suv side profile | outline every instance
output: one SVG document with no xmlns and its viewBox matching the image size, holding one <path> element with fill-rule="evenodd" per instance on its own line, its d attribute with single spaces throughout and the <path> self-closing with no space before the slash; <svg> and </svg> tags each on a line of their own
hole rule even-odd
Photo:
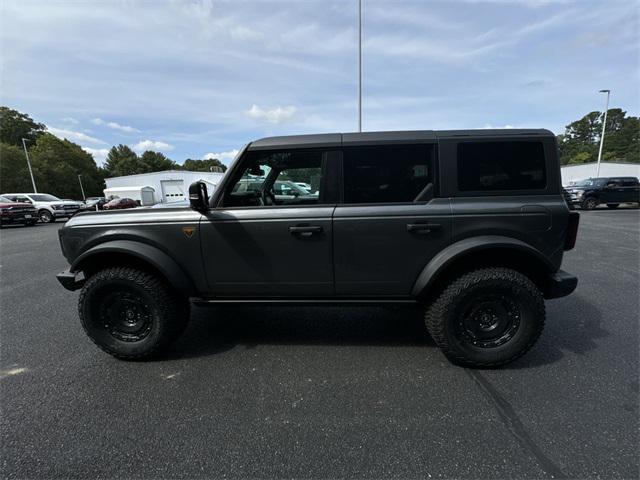
<svg viewBox="0 0 640 480">
<path fill-rule="evenodd" d="M 622 203 L 633 203 L 640 204 L 640 183 L 637 177 L 600 177 L 596 178 L 589 178 L 578 182 L 567 189 L 569 195 L 573 204 L 579 206 L 585 210 L 590 210 L 594 209 L 601 204 L 606 204 L 608 208 L 612 209 L 616 208 Z"/>
<path fill-rule="evenodd" d="M 80 209 L 81 205 L 77 202 L 66 200 L 62 200 L 50 194 L 36 193 L 9 193 L 1 195 L 13 201 L 32 204 L 36 209 L 39 220 L 44 223 L 50 223 L 54 222 L 59 218 L 69 218 L 76 214 Z"/>
<path fill-rule="evenodd" d="M 263 138 L 245 146 L 215 192 L 209 197 L 205 183 L 197 182 L 190 187 L 190 207 L 80 213 L 59 230 L 61 248 L 71 267 L 57 276 L 65 289 L 82 289 L 79 301 L 80 320 L 88 336 L 103 350 L 121 359 L 149 358 L 166 348 L 186 328 L 191 301 L 200 305 L 261 303 L 298 304 L 379 304 L 412 303 L 424 306 L 426 328 L 446 356 L 456 364 L 479 367 L 504 365 L 529 351 L 541 333 L 545 322 L 545 299 L 569 295 L 576 287 L 578 279 L 560 269 L 563 253 L 574 247 L 580 214 L 569 210 L 561 188 L 555 136 L 548 130 L 480 130 L 346 133 Z M 314 195 L 277 195 L 275 187 L 286 182 L 307 183 Z"/>
</svg>

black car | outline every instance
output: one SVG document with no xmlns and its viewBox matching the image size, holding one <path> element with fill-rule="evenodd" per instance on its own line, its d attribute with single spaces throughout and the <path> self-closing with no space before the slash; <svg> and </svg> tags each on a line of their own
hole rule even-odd
<svg viewBox="0 0 640 480">
<path fill-rule="evenodd" d="M 458 364 L 485 367 L 503 365 L 523 355 L 537 341 L 545 322 L 545 300 L 569 295 L 577 286 L 577 278 L 561 270 L 563 254 L 574 246 L 580 213 L 570 210 L 563 196 L 555 135 L 547 130 L 487 130 L 347 133 L 264 138 L 246 146 L 210 197 L 205 182 L 195 182 L 189 189 L 190 208 L 137 209 L 87 213 L 73 218 L 59 231 L 62 250 L 71 266 L 57 277 L 66 289 L 80 289 L 79 314 L 86 333 L 101 348 L 120 359 L 144 359 L 166 348 L 185 329 L 190 305 L 249 304 L 412 304 L 424 308 L 426 328 L 447 357 Z M 314 194 L 289 195 L 281 190 L 293 180 L 314 186 Z"/>
<path fill-rule="evenodd" d="M 640 185 L 638 177 L 600 177 L 596 178 L 590 178 L 580 181 L 566 189 L 572 203 L 579 206 L 585 210 L 591 210 L 602 204 L 606 204 L 608 208 L 616 208 L 623 203 L 640 203 Z"/>
</svg>

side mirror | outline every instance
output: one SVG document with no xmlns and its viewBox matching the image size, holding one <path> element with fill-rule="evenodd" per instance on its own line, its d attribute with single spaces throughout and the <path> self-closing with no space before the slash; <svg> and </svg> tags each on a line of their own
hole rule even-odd
<svg viewBox="0 0 640 480">
<path fill-rule="evenodd" d="M 205 183 L 201 181 L 199 181 L 191 184 L 189 188 L 189 199 L 191 208 L 202 213 L 208 209 L 208 201 L 209 199 L 207 191 L 207 187 Z"/>
</svg>

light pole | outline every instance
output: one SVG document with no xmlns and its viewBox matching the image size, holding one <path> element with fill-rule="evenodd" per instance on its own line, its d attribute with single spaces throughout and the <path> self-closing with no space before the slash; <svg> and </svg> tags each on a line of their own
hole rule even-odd
<svg viewBox="0 0 640 480">
<path fill-rule="evenodd" d="M 78 173 L 78 178 L 82 194 L 84 200 L 86 201 L 86 198 L 82 183 L 81 176 L 83 175 L 79 174 Z"/>
<path fill-rule="evenodd" d="M 358 132 L 362 132 L 362 4 L 362 0 L 358 0 Z"/>
<path fill-rule="evenodd" d="M 608 109 L 610 94 L 610 90 L 604 89 L 599 91 L 599 93 L 607 93 L 606 100 L 606 104 L 604 113 L 604 117 L 601 137 L 598 158 L 597 163 L 597 167 L 596 178 L 599 177 L 601 161 L 602 154 L 605 134 Z"/>
<path fill-rule="evenodd" d="M 25 141 L 28 139 L 22 138 L 22 142 L 25 153 L 26 158 L 30 175 L 34 193 L 37 193 L 37 191 L 35 182 L 29 157 Z"/>
</svg>

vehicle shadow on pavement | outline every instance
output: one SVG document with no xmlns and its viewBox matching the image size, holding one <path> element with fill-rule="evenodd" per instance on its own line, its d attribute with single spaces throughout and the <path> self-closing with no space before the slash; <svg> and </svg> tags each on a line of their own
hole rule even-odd
<svg viewBox="0 0 640 480">
<path fill-rule="evenodd" d="M 502 368 L 511 369 L 522 369 L 536 367 L 557 362 L 568 352 L 579 355 L 583 355 L 597 348 L 597 340 L 609 335 L 609 332 L 602 327 L 602 314 L 599 308 L 588 300 L 587 295 L 576 292 L 575 294 L 561 299 L 547 302 L 547 317 L 545 327 L 541 337 L 531 351 L 516 361 Z"/>
<path fill-rule="evenodd" d="M 423 309 L 405 306 L 393 308 L 376 307 L 334 306 L 303 307 L 299 306 L 274 307 L 242 306 L 218 306 L 202 308 L 194 307 L 189 327 L 167 354 L 166 359 L 181 359 L 213 355 L 241 345 L 251 348 L 261 344 L 346 346 L 351 345 L 392 346 L 422 346 L 437 348 L 428 334 L 423 322 Z"/>
</svg>

